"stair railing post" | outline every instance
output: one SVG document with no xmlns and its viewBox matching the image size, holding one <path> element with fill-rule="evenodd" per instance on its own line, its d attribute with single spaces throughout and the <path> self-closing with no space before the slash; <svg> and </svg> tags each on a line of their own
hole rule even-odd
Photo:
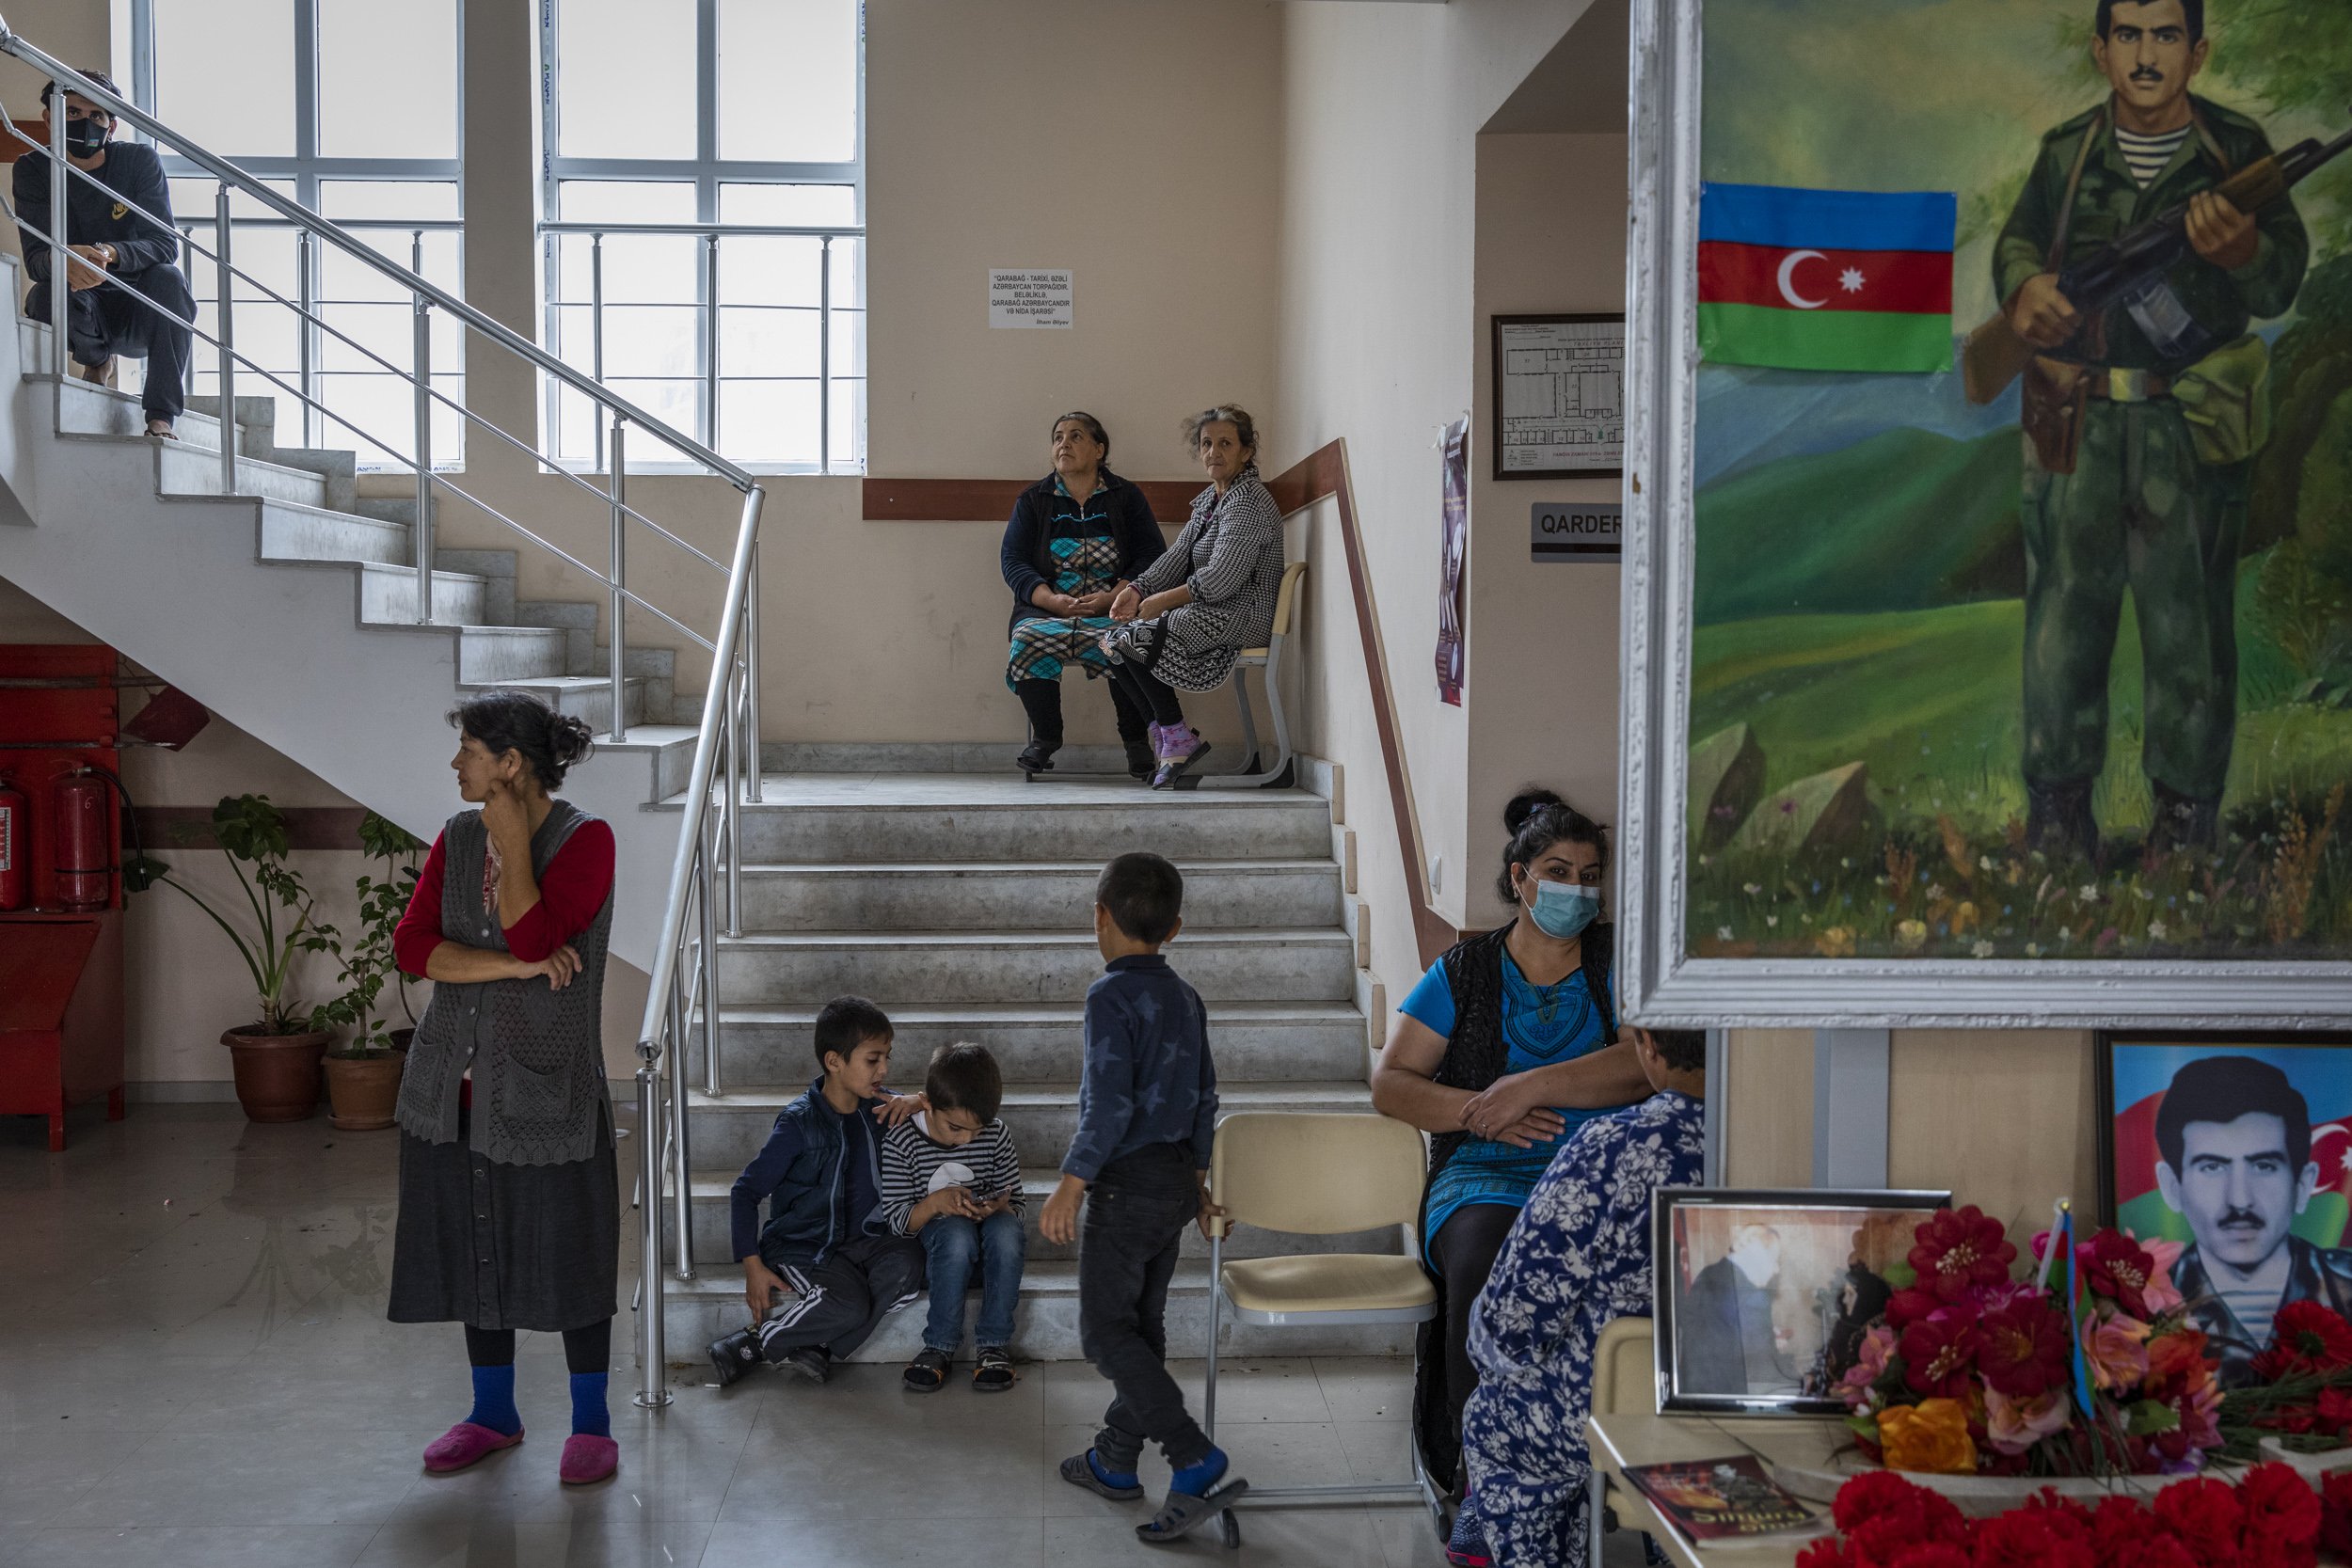
<svg viewBox="0 0 2352 1568">
<path fill-rule="evenodd" d="M 691 1195 L 688 1189 L 689 1161 L 686 1150 L 688 1114 L 684 1054 L 689 1037 L 688 1024 L 691 1009 L 686 990 L 688 979 L 682 954 L 680 963 L 674 969 L 669 1006 L 668 1088 L 671 1141 L 676 1152 L 674 1167 L 676 1191 L 673 1195 L 675 1229 L 674 1266 L 681 1281 L 695 1278 L 691 1256 Z M 660 1194 L 660 1167 L 657 1164 L 654 1192 Z M 681 927 L 681 946 L 687 941 L 687 928 Z M 659 1214 L 659 1197 L 653 1207 Z"/>
<path fill-rule="evenodd" d="M 597 231 L 591 235 L 591 329 L 593 372 L 595 379 L 601 385 L 605 378 L 604 353 L 603 232 Z M 591 413 L 592 431 L 600 438 L 602 431 L 595 417 L 596 411 L 592 404 Z M 599 465 L 603 463 L 604 453 L 600 451 L 595 455 Z M 555 398 L 560 405 L 562 389 L 559 384 Z M 557 239 L 557 255 L 561 255 L 562 238 Z M 615 456 L 613 467 L 617 470 L 619 461 Z"/>
<path fill-rule="evenodd" d="M 750 564 L 745 586 L 746 708 L 748 787 L 745 799 L 750 803 L 758 804 L 762 799 L 760 660 L 759 577 L 759 551 L 755 542 L 750 554 Z M 730 840 L 730 855 L 739 859 L 739 848 Z"/>
<path fill-rule="evenodd" d="M 432 485 L 430 363 L 430 302 L 421 292 L 412 291 L 416 503 L 417 621 L 421 626 L 433 620 L 433 565 L 435 553 L 432 516 Z M 421 261 L 420 234 L 417 259 Z"/>
<path fill-rule="evenodd" d="M 720 443 L 719 404 L 721 366 L 721 329 L 719 234 L 715 231 L 706 233 L 706 309 L 707 354 L 705 363 L 705 445 L 716 451 Z"/>
<path fill-rule="evenodd" d="M 728 847 L 726 872 L 727 902 L 725 927 L 728 937 L 739 937 L 742 933 L 739 870 L 741 856 L 738 827 L 738 804 L 743 793 L 740 708 L 740 671 L 732 660 L 724 670 L 726 684 L 722 693 L 724 716 L 722 729 L 726 737 L 725 751 L 727 770 L 721 805 L 721 827 Z"/>
<path fill-rule="evenodd" d="M 52 361 L 61 386 L 69 375 L 70 262 L 67 231 L 69 188 L 65 147 L 66 87 L 62 81 L 53 81 L 48 111 L 50 151 L 50 320 L 53 331 Z M 58 395 L 62 406 L 63 390 Z"/>
<path fill-rule="evenodd" d="M 634 1402 L 641 1407 L 659 1408 L 672 1402 L 666 1385 L 664 1328 L 664 1284 L 660 1244 L 662 1151 L 660 1089 L 657 1044 L 649 1039 L 640 1043 L 641 1066 L 636 1075 L 642 1222 L 639 1339 L 640 1386 Z"/>
<path fill-rule="evenodd" d="M 831 256 L 833 236 L 829 234 L 820 238 L 819 361 L 819 473 L 831 475 L 831 338 L 833 327 L 831 301 Z"/>
<path fill-rule="evenodd" d="M 607 489 L 611 498 L 610 538 L 610 669 L 612 713 L 610 737 L 615 742 L 626 740 L 625 683 L 626 530 L 624 419 L 616 413 L 612 418 L 610 440 L 611 466 Z"/>
<path fill-rule="evenodd" d="M 216 192 L 216 278 L 220 442 L 219 460 L 221 493 L 225 496 L 236 494 L 235 382 L 231 247 L 230 188 L 224 180 Z M 65 337 L 60 324 L 58 341 L 62 356 Z"/>
<path fill-rule="evenodd" d="M 707 815 L 701 864 L 703 884 L 700 927 L 703 958 L 700 978 L 700 1004 L 702 1014 L 705 1092 L 714 1096 L 720 1092 L 720 1035 L 717 931 L 712 895 L 715 890 L 712 872 L 716 825 Z M 736 911 L 730 906 L 730 924 L 735 924 Z M 740 856 L 730 852 L 731 863 Z"/>
</svg>

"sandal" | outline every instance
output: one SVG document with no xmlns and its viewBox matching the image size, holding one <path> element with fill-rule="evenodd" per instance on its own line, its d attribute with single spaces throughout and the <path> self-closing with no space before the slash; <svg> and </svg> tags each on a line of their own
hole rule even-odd
<svg viewBox="0 0 2352 1568">
<path fill-rule="evenodd" d="M 1008 1350 L 1001 1347 L 982 1347 L 977 1354 L 977 1361 L 973 1373 L 974 1387 L 980 1392 L 996 1392 L 1010 1389 L 1018 1380 L 1018 1374 Z"/>
<path fill-rule="evenodd" d="M 1138 1483 L 1120 1486 L 1105 1481 L 1096 1469 L 1091 1449 L 1085 1452 L 1063 1459 L 1057 1472 L 1066 1481 L 1113 1501 L 1135 1501 L 1146 1496 L 1143 1487 Z"/>
<path fill-rule="evenodd" d="M 947 1354 L 926 1346 L 919 1351 L 904 1370 L 902 1381 L 908 1389 L 918 1392 L 932 1392 L 943 1386 L 952 1367 L 952 1359 Z"/>
<path fill-rule="evenodd" d="M 1226 1513 L 1232 1502 L 1248 1491 L 1248 1481 L 1237 1479 L 1213 1487 L 1202 1497 L 1170 1490 L 1158 1513 L 1152 1519 L 1135 1527 L 1136 1537 L 1149 1544 L 1166 1544 L 1178 1541 L 1194 1529 Z"/>
<path fill-rule="evenodd" d="M 1054 756 L 1059 748 L 1057 743 L 1052 744 L 1032 740 L 1016 758 L 1016 768 L 1025 774 L 1032 776 L 1050 771 L 1054 768 Z"/>
</svg>

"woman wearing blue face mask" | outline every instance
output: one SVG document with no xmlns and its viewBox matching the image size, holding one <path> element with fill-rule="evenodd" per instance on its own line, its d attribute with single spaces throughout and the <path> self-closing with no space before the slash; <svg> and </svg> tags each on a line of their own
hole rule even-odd
<svg viewBox="0 0 2352 1568">
<path fill-rule="evenodd" d="M 1518 1213 L 1565 1136 L 1586 1119 L 1644 1099 L 1648 1087 L 1629 1043 L 1619 1042 L 1611 983 L 1612 927 L 1599 920 L 1608 847 L 1604 829 L 1549 791 L 1531 790 L 1511 800 L 1503 815 L 1509 839 L 1498 890 L 1518 911 L 1506 927 L 1458 943 L 1431 967 L 1407 997 L 1371 1078 L 1375 1108 L 1431 1133 L 1430 1171 L 1420 1228 L 1426 1264 L 1438 1285 L 1440 1314 L 1423 1325 L 1419 1346 L 1414 1424 L 1423 1465 L 1441 1482 L 1453 1481 L 1459 1465 L 1461 1410 L 1476 1382 L 1467 1342 L 1473 1306 Z M 1449 1555 L 1459 1562 L 1480 1561 L 1473 1511 L 1466 1506 Z"/>
</svg>

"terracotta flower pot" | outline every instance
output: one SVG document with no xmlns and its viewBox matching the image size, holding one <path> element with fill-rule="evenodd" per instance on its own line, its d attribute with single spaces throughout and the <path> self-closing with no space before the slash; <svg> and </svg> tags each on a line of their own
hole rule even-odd
<svg viewBox="0 0 2352 1568">
<path fill-rule="evenodd" d="M 341 1131 L 372 1131 L 392 1127 L 405 1053 L 397 1051 L 369 1055 L 326 1054 L 325 1064 L 331 1106 L 330 1124 Z"/>
<path fill-rule="evenodd" d="M 326 1031 L 275 1035 L 260 1032 L 258 1023 L 226 1031 L 219 1038 L 230 1049 L 238 1101 L 250 1121 L 280 1122 L 305 1120 L 315 1113 L 321 1095 L 321 1058 L 334 1036 Z"/>
</svg>

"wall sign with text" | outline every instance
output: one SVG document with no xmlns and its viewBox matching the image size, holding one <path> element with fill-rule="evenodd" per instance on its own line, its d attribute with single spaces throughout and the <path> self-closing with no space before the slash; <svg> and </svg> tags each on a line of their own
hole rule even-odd
<svg viewBox="0 0 2352 1568">
<path fill-rule="evenodd" d="M 1070 269 L 989 269 L 989 313 L 991 328 L 1071 328 L 1074 326 L 1074 300 L 1073 275 Z"/>
<path fill-rule="evenodd" d="M 1613 477 L 1623 470 L 1625 325 L 1623 313 L 1593 314 L 1496 315 L 1492 319 L 1493 420 L 1493 477 L 1498 480 L 1553 476 Z"/>
<path fill-rule="evenodd" d="M 1534 562 L 1617 562 L 1622 555 L 1623 505 L 1618 501 L 1596 502 L 1535 502 L 1531 509 L 1531 557 Z"/>
</svg>

